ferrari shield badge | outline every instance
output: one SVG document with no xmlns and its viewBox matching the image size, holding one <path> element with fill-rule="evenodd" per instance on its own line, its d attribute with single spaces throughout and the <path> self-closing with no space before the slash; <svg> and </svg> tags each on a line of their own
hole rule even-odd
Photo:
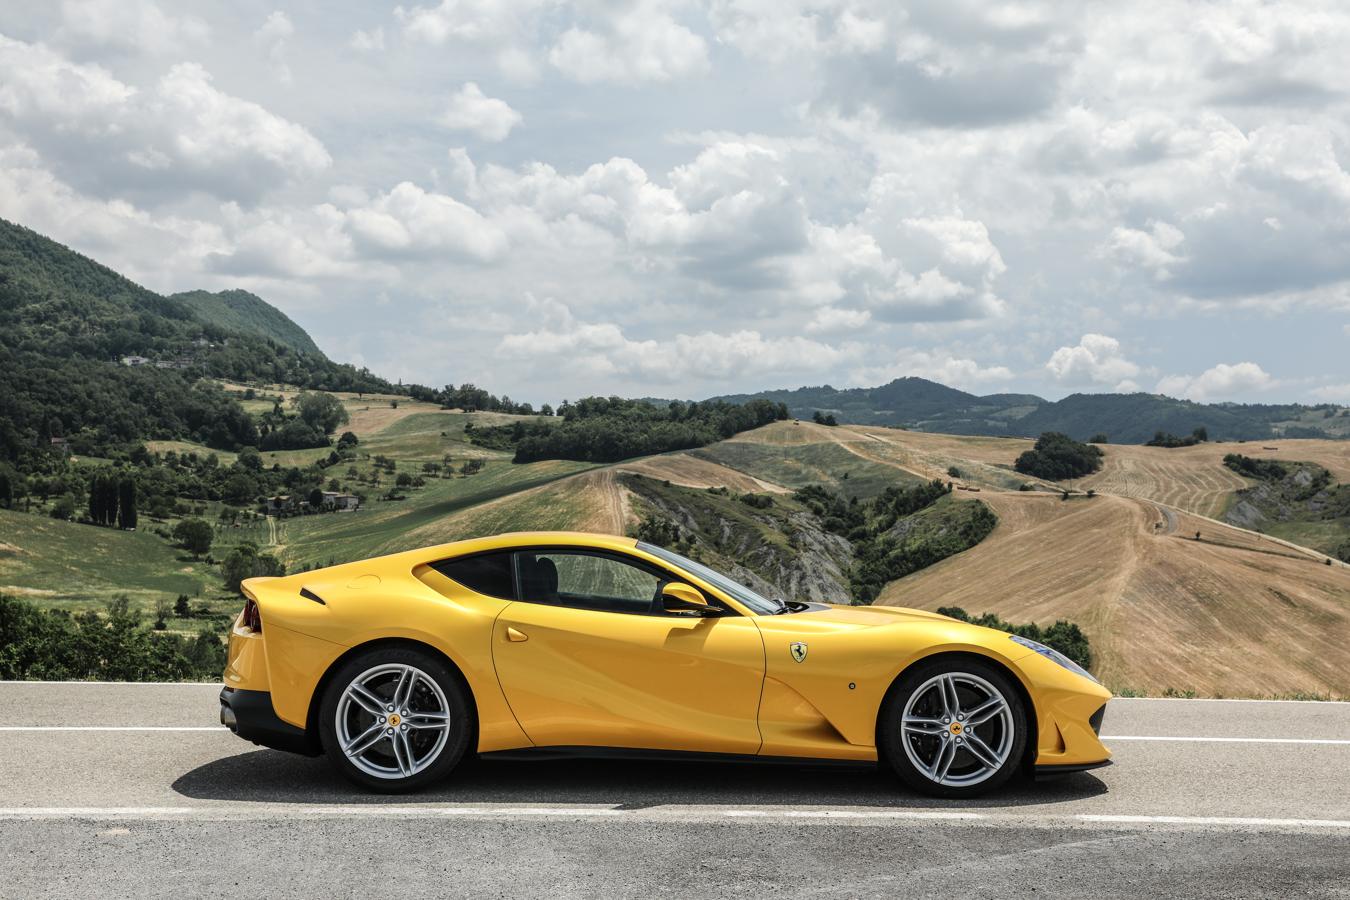
<svg viewBox="0 0 1350 900">
<path fill-rule="evenodd" d="M 808 648 L 806 643 L 802 642 L 793 642 L 790 646 L 790 651 L 793 658 L 797 663 L 803 663 L 807 655 Z"/>
</svg>

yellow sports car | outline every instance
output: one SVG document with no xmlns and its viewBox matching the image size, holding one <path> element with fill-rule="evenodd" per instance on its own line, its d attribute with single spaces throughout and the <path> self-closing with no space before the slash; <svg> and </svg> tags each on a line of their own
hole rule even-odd
<svg viewBox="0 0 1350 900">
<path fill-rule="evenodd" d="M 694 560 L 630 538 L 574 533 L 521 533 L 464 541 L 289 576 L 245 580 L 246 606 L 232 628 L 220 720 L 241 737 L 268 747 L 327 757 L 347 778 L 379 792 L 409 791 L 448 775 L 466 754 L 546 748 L 548 752 L 691 754 L 857 761 L 885 760 L 908 785 L 927 794 L 962 798 L 997 787 L 1018 771 L 1076 771 L 1108 764 L 1109 752 L 1098 739 L 1108 693 L 1091 675 L 1051 648 L 1002 632 L 911 609 L 840 606 L 769 599 Z"/>
</svg>

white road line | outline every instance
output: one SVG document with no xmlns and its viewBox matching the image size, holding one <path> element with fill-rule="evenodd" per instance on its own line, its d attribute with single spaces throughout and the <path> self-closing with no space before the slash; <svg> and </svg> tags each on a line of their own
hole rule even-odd
<svg viewBox="0 0 1350 900">
<path fill-rule="evenodd" d="M 1161 825 L 1266 828 L 1303 828 L 1350 829 L 1350 820 L 1330 820 L 1307 818 L 1227 817 L 1123 814 L 1030 815 L 883 809 L 828 809 L 816 810 L 710 809 L 706 807 L 659 807 L 647 809 L 627 809 L 608 807 L 540 807 L 406 806 L 356 804 L 311 806 L 299 804 L 287 809 L 224 806 L 190 807 L 0 807 L 0 820 L 55 818 L 145 818 L 202 816 L 228 819 L 363 817 L 557 817 L 589 819 L 644 819 L 721 818 L 750 823 L 767 819 L 795 819 L 859 821 L 937 821 L 964 822 L 1000 827 L 1023 825 L 1061 827 L 1075 823 L 1103 825 Z"/>
<path fill-rule="evenodd" d="M 1082 821 L 1109 824 L 1162 824 L 1217 825 L 1272 827 L 1315 827 L 1350 828 L 1350 820 L 1332 820 L 1281 818 L 1181 816 L 1119 815 L 1101 815 L 1081 814 L 1075 817 Z"/>
<path fill-rule="evenodd" d="M 1350 705 L 1350 700 L 1306 700 L 1271 698 L 1267 699 L 1247 698 L 1216 698 L 1194 697 L 1113 697 L 1109 702 L 1113 704 L 1129 702 L 1157 702 L 1161 701 L 1187 703 L 1272 703 L 1295 704 L 1313 704 L 1325 706 Z"/>
<path fill-rule="evenodd" d="M 986 814 L 954 812 L 895 810 L 726 810 L 722 814 L 728 817 L 773 817 L 796 818 L 851 819 L 925 819 L 948 820 L 980 820 L 990 818 Z"/>
<path fill-rule="evenodd" d="M 218 691 L 222 686 L 222 682 L 167 682 L 145 681 L 94 681 L 72 680 L 39 681 L 34 680 L 0 680 L 0 686 L 7 685 L 71 685 L 94 686 L 146 686 L 209 687 L 214 688 Z"/>
<path fill-rule="evenodd" d="M 52 731 L 69 732 L 212 732 L 216 731 L 229 733 L 223 724 L 214 726 L 0 726 L 0 732 L 48 732 Z"/>
<path fill-rule="evenodd" d="M 1164 742 L 1198 742 L 1294 744 L 1329 745 L 1350 745 L 1350 739 L 1281 738 L 1228 737 L 1216 736 L 1125 736 L 1113 735 L 1100 737 L 1103 742 L 1117 741 Z"/>
</svg>

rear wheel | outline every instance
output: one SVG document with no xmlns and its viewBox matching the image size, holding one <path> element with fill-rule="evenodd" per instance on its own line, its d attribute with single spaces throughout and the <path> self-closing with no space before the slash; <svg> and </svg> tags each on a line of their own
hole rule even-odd
<svg viewBox="0 0 1350 900">
<path fill-rule="evenodd" d="M 1025 752 L 1028 725 L 1023 702 L 1005 674 L 992 665 L 966 657 L 940 658 L 907 671 L 892 689 L 883 707 L 881 727 L 882 748 L 887 761 L 906 784 L 925 794 L 949 798 L 971 797 L 1001 786 L 1014 774 Z"/>
<path fill-rule="evenodd" d="M 388 647 L 361 654 L 344 664 L 331 680 L 320 711 L 320 727 L 325 751 L 331 763 L 348 779 L 374 790 L 391 793 L 414 790 L 447 775 L 464 756 L 472 729 L 470 706 L 462 683 L 443 661 L 426 651 L 403 647 Z"/>
</svg>

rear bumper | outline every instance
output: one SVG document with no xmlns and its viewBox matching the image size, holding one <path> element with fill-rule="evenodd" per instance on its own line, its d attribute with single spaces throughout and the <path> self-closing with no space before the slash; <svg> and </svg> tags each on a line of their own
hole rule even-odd
<svg viewBox="0 0 1350 900">
<path fill-rule="evenodd" d="M 303 730 L 281 720 L 275 713 L 269 692 L 223 687 L 220 696 L 220 722 L 240 737 L 265 747 L 310 756 L 317 756 L 322 752 L 318 740 Z"/>
</svg>

